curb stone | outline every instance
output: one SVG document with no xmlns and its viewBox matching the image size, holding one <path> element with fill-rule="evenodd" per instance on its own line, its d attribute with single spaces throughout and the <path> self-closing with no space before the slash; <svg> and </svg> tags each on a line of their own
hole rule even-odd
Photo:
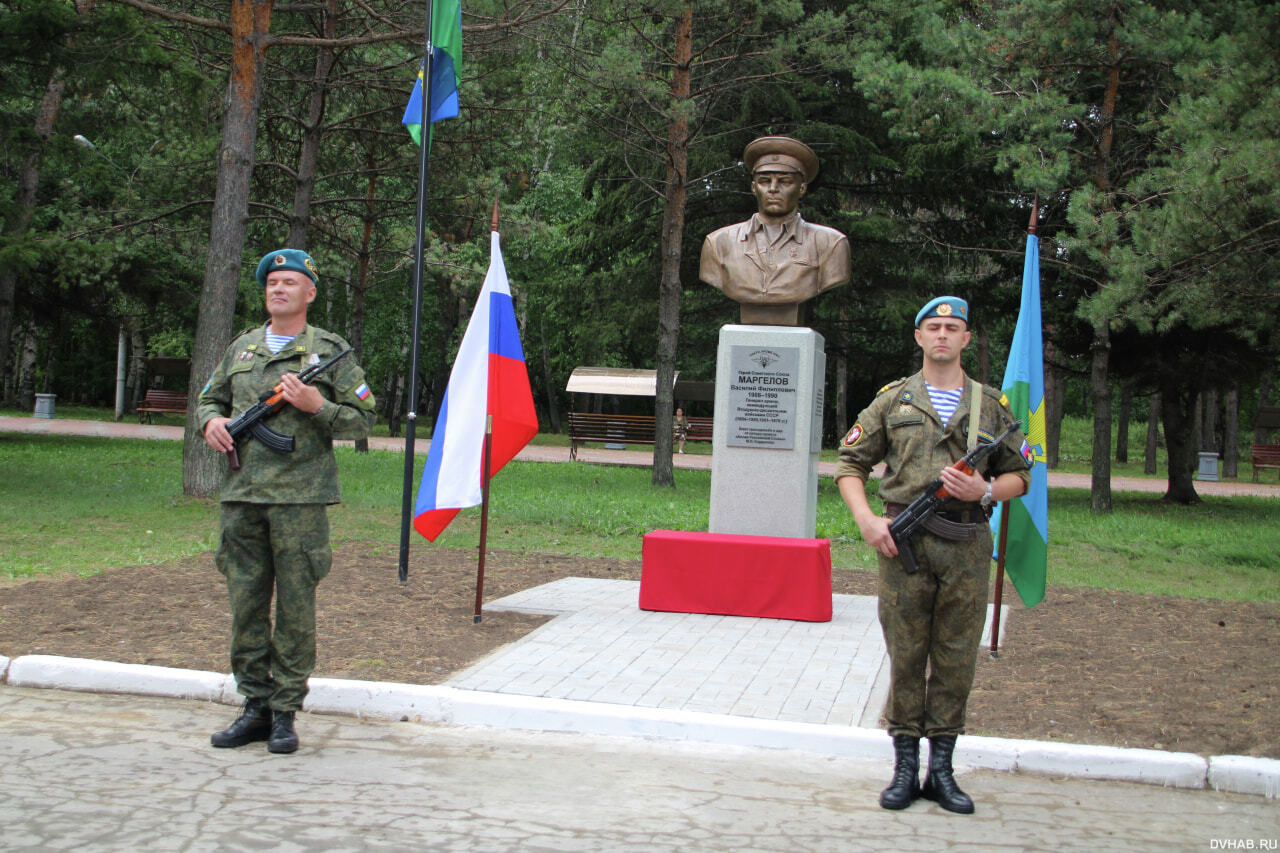
<svg viewBox="0 0 1280 853">
<path fill-rule="evenodd" d="M 304 710 L 314 713 L 451 725 L 626 736 L 663 740 L 804 751 L 833 756 L 891 760 L 891 743 L 879 729 L 753 719 L 720 714 L 463 690 L 443 685 L 416 685 L 313 677 Z M 1280 760 L 1236 755 L 1205 757 L 1190 753 L 972 736 L 963 737 L 956 752 L 957 763 L 970 768 L 1139 783 L 1257 795 L 1272 799 L 1280 795 Z M 44 655 L 29 655 L 11 659 L 0 655 L 0 681 L 10 686 L 143 695 L 241 704 L 231 676 L 217 673 Z"/>
<path fill-rule="evenodd" d="M 1209 758 L 1208 784 L 1216 790 L 1259 795 L 1273 800 L 1280 795 L 1280 760 L 1247 756 L 1228 755 Z"/>
</svg>

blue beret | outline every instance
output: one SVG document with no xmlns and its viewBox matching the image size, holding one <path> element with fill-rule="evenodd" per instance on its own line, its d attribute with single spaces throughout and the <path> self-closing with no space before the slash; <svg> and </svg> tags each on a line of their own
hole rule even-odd
<svg viewBox="0 0 1280 853">
<path fill-rule="evenodd" d="M 915 317 L 915 324 L 917 328 L 926 319 L 933 317 L 954 317 L 964 321 L 967 325 L 969 321 L 969 308 L 967 302 L 959 297 L 949 296 L 936 297 L 926 304 Z"/>
<path fill-rule="evenodd" d="M 287 270 L 300 272 L 311 278 L 314 283 L 318 283 L 318 275 L 315 264 L 311 256 L 304 251 L 295 249 L 282 249 L 269 253 L 262 258 L 257 267 L 256 277 L 261 286 L 265 287 L 267 275 L 273 271 Z"/>
</svg>

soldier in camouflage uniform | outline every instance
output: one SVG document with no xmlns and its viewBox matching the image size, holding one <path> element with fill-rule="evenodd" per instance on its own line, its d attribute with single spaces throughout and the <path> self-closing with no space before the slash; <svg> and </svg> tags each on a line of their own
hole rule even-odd
<svg viewBox="0 0 1280 853">
<path fill-rule="evenodd" d="M 1029 449 L 1016 430 L 969 476 L 951 466 L 980 440 L 989 442 L 1014 420 L 1001 393 L 965 377 L 959 358 L 970 340 L 968 304 L 957 297 L 938 297 L 917 314 L 915 337 L 924 354 L 922 372 L 886 385 L 860 416 L 842 443 L 835 479 L 864 539 L 879 551 L 879 616 L 890 659 L 891 687 L 885 714 L 896 755 L 893 783 L 879 797 L 883 808 L 902 809 L 921 795 L 956 813 L 973 813 L 973 802 L 954 782 L 951 760 L 957 735 L 964 732 L 965 712 L 985 617 L 992 543 L 988 522 L 992 503 L 1024 495 L 1029 482 Z M 906 574 L 888 523 L 940 475 L 950 498 L 911 542 L 920 571 Z M 887 465 L 879 490 L 887 515 L 878 517 L 869 506 L 864 485 L 874 465 L 883 460 Z M 930 762 L 923 789 L 918 782 L 920 737 L 930 740 Z M 955 407 L 949 418 L 939 416 L 935 406 Z"/>
<path fill-rule="evenodd" d="M 270 318 L 266 325 L 242 333 L 231 343 L 200 395 L 198 417 L 205 440 L 215 450 L 226 454 L 234 445 L 225 425 L 278 384 L 288 405 L 271 418 L 270 428 L 295 438 L 295 451 L 281 454 L 252 438 L 239 442 L 240 470 L 228 471 L 221 495 L 221 536 L 215 563 L 227 581 L 232 617 L 230 659 L 239 692 L 247 697 L 242 713 L 230 727 L 211 736 L 214 747 L 235 747 L 266 739 L 270 752 L 291 753 L 298 747 L 293 715 L 301 708 L 315 660 L 315 586 L 331 569 L 327 506 L 341 500 L 332 440 L 366 438 L 375 420 L 374 399 L 354 358 L 348 355 L 309 384 L 299 381 L 297 372 L 350 348 L 346 340 L 306 323 L 307 308 L 317 295 L 315 262 L 303 251 L 286 249 L 266 254 L 256 270 Z M 270 612 L 273 590 L 276 598 L 274 629 Z"/>
</svg>

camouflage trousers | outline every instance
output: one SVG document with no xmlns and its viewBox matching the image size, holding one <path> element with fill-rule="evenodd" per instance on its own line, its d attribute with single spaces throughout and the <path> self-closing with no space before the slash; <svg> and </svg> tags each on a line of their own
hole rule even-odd
<svg viewBox="0 0 1280 853">
<path fill-rule="evenodd" d="M 215 565 L 226 579 L 232 616 L 230 662 L 239 692 L 247 697 L 265 699 L 273 710 L 300 710 L 307 691 L 307 680 L 315 665 L 315 588 L 329 571 L 331 564 L 327 507 L 322 504 L 261 504 L 230 502 L 221 504 L 221 537 Z M 275 597 L 274 627 L 271 612 L 273 592 Z"/>
<path fill-rule="evenodd" d="M 913 550 L 920 568 L 914 575 L 905 573 L 900 559 L 879 556 L 880 575 L 878 612 L 890 660 L 891 684 L 885 715 L 890 735 L 932 737 L 964 733 L 967 702 L 974 678 L 978 648 L 985 620 L 992 549 L 991 533 L 983 525 L 974 541 L 951 541 L 924 530 L 912 537 Z"/>
</svg>

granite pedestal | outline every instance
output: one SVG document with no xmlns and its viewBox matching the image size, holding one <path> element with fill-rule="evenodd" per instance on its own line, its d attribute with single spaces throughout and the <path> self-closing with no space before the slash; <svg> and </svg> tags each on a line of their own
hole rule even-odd
<svg viewBox="0 0 1280 853">
<path fill-rule="evenodd" d="M 816 523 L 818 462 L 821 445 L 825 359 L 824 338 L 812 329 L 800 327 L 728 325 L 721 328 L 718 350 L 709 528 L 711 533 L 814 538 Z"/>
</svg>

